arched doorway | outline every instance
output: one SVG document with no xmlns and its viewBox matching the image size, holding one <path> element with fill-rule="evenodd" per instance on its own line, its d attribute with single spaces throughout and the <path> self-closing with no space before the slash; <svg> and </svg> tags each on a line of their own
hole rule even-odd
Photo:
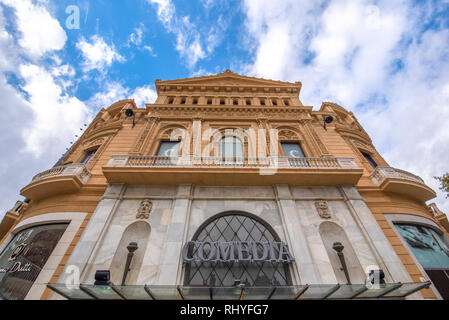
<svg viewBox="0 0 449 320">
<path fill-rule="evenodd" d="M 288 264 L 275 261 L 265 260 L 267 261 L 228 261 L 224 262 L 210 261 L 193 261 L 185 264 L 184 285 L 191 286 L 209 286 L 222 287 L 231 286 L 241 283 L 247 286 L 280 286 L 291 285 L 291 279 Z M 247 213 L 234 211 L 219 214 L 209 219 L 200 226 L 191 241 L 203 242 L 212 242 L 229 243 L 250 242 L 267 243 L 280 242 L 279 238 L 274 230 L 264 221 L 256 216 Z M 257 255 L 261 256 L 264 249 L 260 244 L 257 248 Z M 206 257 L 210 252 L 210 247 L 204 247 L 202 252 Z M 195 255 L 196 248 L 194 246 L 189 249 L 189 256 Z M 278 250 L 275 255 L 279 254 Z"/>
</svg>

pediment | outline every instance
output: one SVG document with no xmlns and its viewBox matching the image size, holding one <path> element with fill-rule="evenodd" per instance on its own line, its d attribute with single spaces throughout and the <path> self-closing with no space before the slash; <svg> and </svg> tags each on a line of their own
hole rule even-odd
<svg viewBox="0 0 449 320">
<path fill-rule="evenodd" d="M 208 76 L 162 81 L 157 82 L 157 85 L 180 86 L 220 86 L 218 87 L 227 86 L 255 87 L 260 86 L 287 87 L 300 87 L 300 82 L 294 83 L 279 81 L 268 79 L 257 78 L 244 76 L 234 73 L 229 70 L 219 74 Z"/>
</svg>

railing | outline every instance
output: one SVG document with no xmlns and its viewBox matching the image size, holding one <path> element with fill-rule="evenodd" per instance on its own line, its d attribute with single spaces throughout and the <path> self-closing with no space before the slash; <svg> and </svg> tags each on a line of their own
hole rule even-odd
<svg viewBox="0 0 449 320">
<path fill-rule="evenodd" d="M 154 156 L 116 155 L 112 156 L 107 166 L 112 167 L 167 167 L 190 168 L 261 168 L 265 167 L 288 168 L 337 169 L 359 169 L 353 158 L 299 158 L 277 157 L 240 158 L 204 157 L 187 156 L 177 157 Z"/>
<path fill-rule="evenodd" d="M 371 179 L 378 185 L 381 185 L 385 180 L 389 178 L 409 180 L 410 181 L 422 184 L 426 183 L 418 176 L 406 171 L 390 167 L 379 166 L 375 170 L 371 175 Z"/>
<path fill-rule="evenodd" d="M 89 179 L 90 175 L 89 171 L 84 164 L 78 163 L 74 164 L 70 164 L 57 167 L 44 171 L 40 173 L 33 177 L 32 182 L 36 182 L 45 179 L 58 176 L 77 176 L 84 184 Z"/>
</svg>

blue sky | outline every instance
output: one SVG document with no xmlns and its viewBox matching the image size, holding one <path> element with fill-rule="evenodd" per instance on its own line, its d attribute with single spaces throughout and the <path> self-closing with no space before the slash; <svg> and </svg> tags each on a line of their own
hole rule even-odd
<svg viewBox="0 0 449 320">
<path fill-rule="evenodd" d="M 449 118 L 449 1 L 445 1 L 289 0 L 248 0 L 238 1 L 208 0 L 190 1 L 156 0 L 109 1 L 103 0 L 0 0 L 0 93 L 1 111 L 0 146 L 3 154 L 0 163 L 0 217 L 20 198 L 19 190 L 29 182 L 34 174 L 51 167 L 79 133 L 79 129 L 93 118 L 99 109 L 123 98 L 134 98 L 140 108 L 156 99 L 154 81 L 220 73 L 229 68 L 241 74 L 287 81 L 302 81 L 303 87 L 300 97 L 304 104 L 318 109 L 323 101 L 335 102 L 354 112 L 373 140 L 375 145 L 390 165 L 410 171 L 424 178 L 427 184 L 437 191 L 439 185 L 432 177 L 449 171 L 449 126 L 443 122 Z M 79 28 L 69 28 L 67 8 L 79 9 Z M 449 203 L 440 191 L 436 202 L 444 211 L 449 212 Z"/>
</svg>

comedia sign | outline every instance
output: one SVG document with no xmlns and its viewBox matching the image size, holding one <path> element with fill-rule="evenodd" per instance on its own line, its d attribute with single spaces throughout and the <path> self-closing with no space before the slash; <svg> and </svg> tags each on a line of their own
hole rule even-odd
<svg viewBox="0 0 449 320">
<path fill-rule="evenodd" d="M 184 246 L 182 252 L 182 256 L 185 263 L 198 262 L 268 262 L 291 263 L 295 260 L 290 253 L 287 245 L 283 242 L 268 242 L 246 241 L 218 242 L 211 242 L 207 241 L 203 242 L 199 241 L 188 241 Z"/>
</svg>

